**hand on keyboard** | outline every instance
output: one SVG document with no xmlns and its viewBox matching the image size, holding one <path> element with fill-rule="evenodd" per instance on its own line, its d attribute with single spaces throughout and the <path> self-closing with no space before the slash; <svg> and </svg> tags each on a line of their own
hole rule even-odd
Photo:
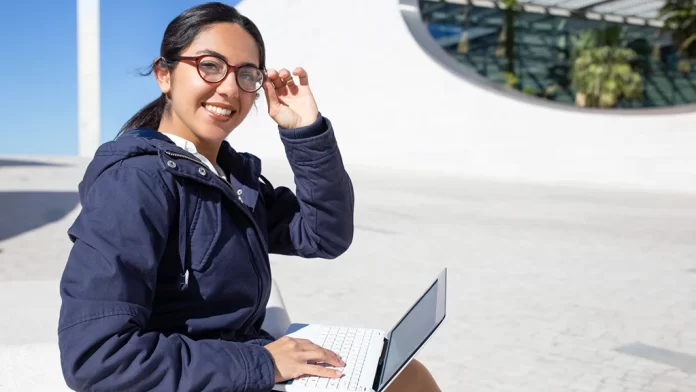
<svg viewBox="0 0 696 392">
<path fill-rule="evenodd" d="M 304 376 L 314 376 L 332 378 L 338 378 L 343 373 L 339 370 L 335 370 L 323 365 L 314 363 L 320 362 L 337 367 L 342 367 L 346 364 L 341 360 L 337 354 L 305 339 L 296 339 L 285 336 L 265 346 L 273 358 L 275 366 L 275 382 L 277 383 Z"/>
</svg>

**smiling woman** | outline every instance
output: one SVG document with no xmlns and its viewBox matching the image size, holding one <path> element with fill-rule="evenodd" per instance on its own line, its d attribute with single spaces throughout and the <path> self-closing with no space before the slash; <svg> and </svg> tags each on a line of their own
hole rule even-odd
<svg viewBox="0 0 696 392">
<path fill-rule="evenodd" d="M 270 253 L 317 258 L 337 258 L 351 246 L 353 232 L 353 188 L 342 162 L 330 120 L 319 114 L 304 68 L 266 70 L 264 41 L 254 23 L 231 7 L 221 3 L 206 3 L 184 11 L 166 27 L 159 56 L 151 66 L 162 95 L 135 114 L 124 126 L 116 139 L 101 146 L 90 163 L 80 187 L 81 212 L 68 232 L 74 245 L 62 276 L 59 339 L 63 372 L 67 384 L 75 390 L 222 390 L 269 391 L 274 384 L 302 374 L 337 376 L 333 371 L 306 363 L 320 360 L 339 366 L 337 355 L 312 344 L 292 345 L 293 339 L 277 340 L 262 329 L 271 289 Z M 224 139 L 244 120 L 263 87 L 270 117 L 277 123 L 291 166 L 297 175 L 297 194 L 284 187 L 275 188 L 261 174 L 261 162 L 255 155 L 236 152 Z"/>
<path fill-rule="evenodd" d="M 228 5 L 216 2 L 199 5 L 180 13 L 166 28 L 159 55 L 151 67 L 162 95 L 139 111 L 124 126 L 116 139 L 99 147 L 80 184 L 81 212 L 69 230 L 73 246 L 60 283 L 61 307 L 59 323 L 59 341 L 62 370 L 68 386 L 76 390 L 181 391 L 269 391 L 278 383 L 303 376 L 340 377 L 343 372 L 316 364 L 320 362 L 337 368 L 346 365 L 337 354 L 305 340 L 270 335 L 263 327 L 272 286 L 269 253 L 333 260 L 347 251 L 353 240 L 354 195 L 352 183 L 345 169 L 331 122 L 318 111 L 305 68 L 266 70 L 264 42 L 255 24 Z M 266 98 L 269 116 L 276 124 L 295 178 L 296 193 L 285 187 L 274 187 L 261 173 L 261 160 L 252 154 L 236 152 L 225 139 L 246 117 L 262 89 Z M 427 370 L 414 360 L 394 383 L 398 390 L 434 391 L 438 389 Z"/>
</svg>

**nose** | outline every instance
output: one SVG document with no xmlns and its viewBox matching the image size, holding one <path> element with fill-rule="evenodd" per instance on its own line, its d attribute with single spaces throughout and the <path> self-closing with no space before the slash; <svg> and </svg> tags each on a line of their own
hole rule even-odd
<svg viewBox="0 0 696 392">
<path fill-rule="evenodd" d="M 236 82 L 236 76 L 234 72 L 230 71 L 226 78 L 218 84 L 216 89 L 218 94 L 222 95 L 227 97 L 234 98 L 238 97 L 239 93 L 239 88 Z"/>
</svg>

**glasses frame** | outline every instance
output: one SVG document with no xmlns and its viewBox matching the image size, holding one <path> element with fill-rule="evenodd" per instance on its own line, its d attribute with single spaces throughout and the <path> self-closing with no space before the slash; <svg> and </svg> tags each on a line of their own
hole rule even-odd
<svg viewBox="0 0 696 392">
<path fill-rule="evenodd" d="M 239 66 L 232 65 L 228 63 L 221 57 L 213 54 L 203 54 L 198 56 L 178 56 L 172 59 L 174 61 L 194 61 L 197 72 L 201 78 L 207 83 L 216 84 L 222 82 L 227 78 L 231 70 L 235 75 L 235 82 L 239 88 L 246 92 L 253 93 L 258 92 L 263 86 L 267 78 L 267 73 L 263 70 L 251 64 L 246 64 Z M 201 74 L 200 65 L 201 60 L 207 57 L 213 57 L 223 62 L 227 67 L 225 74 L 217 81 L 212 82 L 205 79 L 203 75 Z M 239 74 L 238 70 L 245 68 L 253 68 L 259 70 L 263 77 L 259 87 L 256 90 L 250 91 L 243 88 L 238 80 Z"/>
</svg>

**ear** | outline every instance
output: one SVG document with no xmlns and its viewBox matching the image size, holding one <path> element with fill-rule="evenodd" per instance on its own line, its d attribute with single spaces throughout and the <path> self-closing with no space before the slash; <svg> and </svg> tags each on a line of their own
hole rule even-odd
<svg viewBox="0 0 696 392">
<path fill-rule="evenodd" d="M 153 68 L 153 72 L 159 86 L 163 94 L 169 94 L 171 87 L 171 75 L 170 71 L 167 67 L 164 59 L 161 57 L 155 60 Z"/>
</svg>

